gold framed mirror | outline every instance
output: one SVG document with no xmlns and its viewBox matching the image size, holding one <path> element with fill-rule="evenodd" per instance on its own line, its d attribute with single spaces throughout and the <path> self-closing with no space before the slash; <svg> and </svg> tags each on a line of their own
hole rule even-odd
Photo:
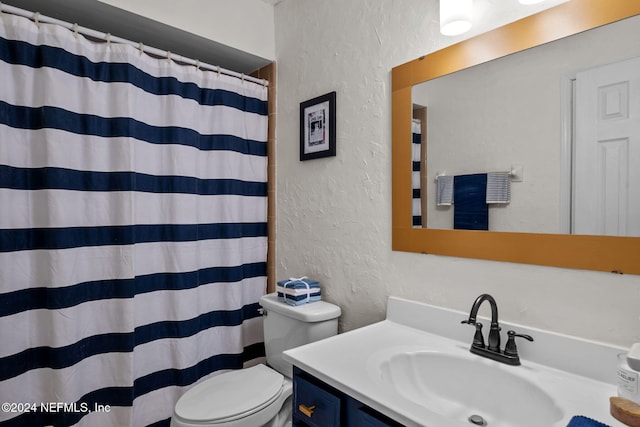
<svg viewBox="0 0 640 427">
<path fill-rule="evenodd" d="M 640 274 L 640 237 L 624 237 L 566 234 L 548 234 L 417 228 L 412 227 L 412 149 L 410 144 L 412 129 L 412 87 L 417 84 L 556 40 L 640 14 L 640 2 L 625 0 L 573 0 L 396 67 L 392 71 L 392 250 L 402 251 L 570 268 L 615 272 L 629 274 Z"/>
</svg>

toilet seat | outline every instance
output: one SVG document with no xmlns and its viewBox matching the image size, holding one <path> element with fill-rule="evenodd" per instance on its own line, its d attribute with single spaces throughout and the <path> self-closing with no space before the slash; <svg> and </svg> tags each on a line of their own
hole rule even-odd
<svg viewBox="0 0 640 427">
<path fill-rule="evenodd" d="M 202 382 L 185 393 L 178 401 L 174 409 L 174 414 L 182 420 L 193 424 L 212 425 L 229 422 L 247 417 L 260 411 L 272 404 L 280 398 L 286 383 L 283 375 L 264 365 L 260 364 L 249 368 L 228 372 L 211 378 Z"/>
</svg>

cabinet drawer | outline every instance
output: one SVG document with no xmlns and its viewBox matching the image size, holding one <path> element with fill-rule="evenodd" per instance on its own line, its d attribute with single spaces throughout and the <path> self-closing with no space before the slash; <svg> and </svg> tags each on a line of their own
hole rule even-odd
<svg viewBox="0 0 640 427">
<path fill-rule="evenodd" d="M 316 427 L 329 427 L 340 426 L 341 403 L 341 399 L 337 396 L 319 386 L 312 383 L 301 377 L 296 377 L 295 382 L 294 409 L 293 409 L 298 419 L 303 419 L 305 424 Z M 301 405 L 305 406 L 301 411 Z M 306 412 L 304 408 L 309 408 Z"/>
<path fill-rule="evenodd" d="M 370 413 L 364 408 L 359 408 L 354 415 L 354 422 L 355 426 L 360 427 L 393 427 L 398 424 L 393 423 L 393 424 L 379 418 Z"/>
</svg>

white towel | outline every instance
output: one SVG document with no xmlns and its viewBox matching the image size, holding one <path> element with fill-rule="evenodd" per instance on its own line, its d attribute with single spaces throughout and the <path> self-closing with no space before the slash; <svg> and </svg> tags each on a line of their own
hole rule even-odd
<svg viewBox="0 0 640 427">
<path fill-rule="evenodd" d="M 453 196 L 454 176 L 450 175 L 442 175 L 437 177 L 437 206 L 449 206 L 454 203 Z"/>
<path fill-rule="evenodd" d="M 489 204 L 505 204 L 510 202 L 510 187 L 511 181 L 509 172 L 494 172 L 487 174 L 486 203 Z"/>
</svg>

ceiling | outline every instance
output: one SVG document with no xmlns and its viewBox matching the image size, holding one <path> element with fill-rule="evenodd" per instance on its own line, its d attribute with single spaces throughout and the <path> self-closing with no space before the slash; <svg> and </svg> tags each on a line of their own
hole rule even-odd
<svg viewBox="0 0 640 427">
<path fill-rule="evenodd" d="M 39 12 L 43 15 L 72 23 L 101 32 L 110 33 L 115 36 L 137 42 L 141 42 L 145 45 L 169 51 L 213 65 L 218 65 L 226 69 L 247 74 L 269 64 L 271 61 L 194 34 L 161 23 L 142 16 L 133 14 L 121 9 L 96 0 L 3 0 L 4 4 L 35 12 Z M 283 0 L 261 0 L 271 4 L 276 4 Z"/>
</svg>

